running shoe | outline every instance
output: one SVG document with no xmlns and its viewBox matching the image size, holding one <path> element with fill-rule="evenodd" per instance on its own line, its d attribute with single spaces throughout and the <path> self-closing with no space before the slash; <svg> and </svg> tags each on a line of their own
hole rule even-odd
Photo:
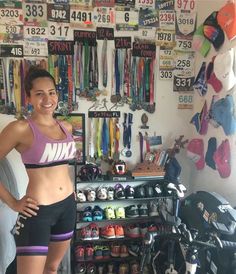
<svg viewBox="0 0 236 274">
<path fill-rule="evenodd" d="M 138 227 L 136 224 L 132 224 L 125 227 L 125 234 L 127 237 L 134 238 L 139 238 L 141 236 L 140 231 L 139 225 Z"/>
<path fill-rule="evenodd" d="M 92 208 L 93 207 L 89 206 L 85 208 L 82 214 L 82 220 L 85 221 L 89 221 L 89 222 L 93 220 L 92 215 Z"/>
<path fill-rule="evenodd" d="M 85 257 L 85 250 L 83 246 L 76 246 L 75 249 L 75 258 L 77 262 L 84 261 Z"/>
<path fill-rule="evenodd" d="M 100 232 L 101 237 L 109 239 L 114 238 L 116 237 L 115 232 L 115 230 L 113 226 L 112 225 L 108 225 L 106 226 L 101 228 L 101 234 Z"/>
<path fill-rule="evenodd" d="M 129 255 L 128 249 L 126 245 L 124 244 L 123 243 L 120 247 L 120 257 L 128 257 Z"/>
<path fill-rule="evenodd" d="M 115 232 L 116 239 L 117 238 L 124 238 L 124 230 L 122 226 L 120 225 L 116 225 L 114 226 Z"/>
<path fill-rule="evenodd" d="M 95 260 L 98 260 L 103 259 L 103 255 L 102 246 L 98 245 L 97 244 L 94 248 L 94 256 Z"/>
<path fill-rule="evenodd" d="M 89 263 L 87 266 L 87 270 L 86 274 L 96 274 L 96 267 L 94 263 Z"/>
<path fill-rule="evenodd" d="M 139 216 L 145 217 L 148 216 L 148 208 L 146 204 L 141 204 L 139 205 L 138 206 Z"/>
<path fill-rule="evenodd" d="M 89 224 L 88 226 L 82 227 L 80 231 L 80 236 L 81 240 L 90 240 L 92 239 L 91 234 L 91 228 Z"/>
<path fill-rule="evenodd" d="M 92 215 L 93 221 L 99 221 L 103 219 L 103 210 L 97 205 L 95 206 L 94 207 L 92 211 Z"/>
<path fill-rule="evenodd" d="M 76 274 L 86 274 L 86 270 L 87 271 L 85 263 L 78 263 L 76 266 Z"/>
<path fill-rule="evenodd" d="M 91 240 L 98 240 L 99 238 L 99 228 L 95 223 L 91 223 L 89 226 L 91 231 Z"/>
<path fill-rule="evenodd" d="M 139 210 L 137 206 L 138 205 L 132 205 L 125 207 L 125 216 L 129 218 L 139 217 Z"/>
<path fill-rule="evenodd" d="M 133 199 L 134 198 L 134 194 L 135 192 L 133 187 L 129 185 L 128 184 L 125 188 L 125 195 L 127 199 Z"/>
<path fill-rule="evenodd" d="M 105 209 L 105 215 L 107 220 L 114 219 L 116 218 L 114 209 L 110 206 L 107 206 Z"/>
<path fill-rule="evenodd" d="M 125 211 L 124 207 L 117 207 L 115 210 L 115 215 L 117 219 L 121 218 L 125 218 Z"/>
<path fill-rule="evenodd" d="M 111 256 L 114 257 L 120 257 L 120 245 L 118 244 L 113 243 L 111 246 Z"/>
<path fill-rule="evenodd" d="M 93 246 L 89 244 L 89 245 L 86 246 L 85 249 L 84 259 L 87 260 L 92 260 L 94 256 L 94 250 Z"/>
<path fill-rule="evenodd" d="M 114 200 L 114 195 L 115 191 L 114 193 L 114 188 L 112 187 L 108 187 L 107 194 L 107 200 Z"/>
<path fill-rule="evenodd" d="M 116 184 L 114 188 L 115 190 L 115 197 L 118 199 L 125 199 L 125 194 L 124 187 L 122 185 L 118 183 L 119 184 Z"/>
</svg>

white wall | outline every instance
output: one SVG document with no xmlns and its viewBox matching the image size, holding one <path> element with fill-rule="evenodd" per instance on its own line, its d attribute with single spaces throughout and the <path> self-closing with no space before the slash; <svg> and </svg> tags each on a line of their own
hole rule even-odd
<svg viewBox="0 0 236 274">
<path fill-rule="evenodd" d="M 149 119 L 148 124 L 150 128 L 148 131 L 149 135 L 155 133 L 162 136 L 163 143 L 163 147 L 169 147 L 173 145 L 175 139 L 180 135 L 184 134 L 185 138 L 203 138 L 206 152 L 209 137 L 216 137 L 218 145 L 226 138 L 222 128 L 215 129 L 210 125 L 206 136 L 202 136 L 197 133 L 193 125 L 189 123 L 194 113 L 198 112 L 206 99 L 209 107 L 212 95 L 215 93 L 209 85 L 206 97 L 200 97 L 196 91 L 194 95 L 194 110 L 177 110 L 177 94 L 172 91 L 172 81 L 159 81 L 158 66 L 157 64 L 156 98 L 156 113 L 147 115 Z M 186 150 L 183 150 L 176 156 L 182 167 L 181 180 L 186 186 L 189 192 L 193 192 L 200 190 L 214 191 L 219 193 L 227 199 L 233 206 L 236 205 L 236 189 L 234 180 L 236 177 L 236 171 L 234 165 L 236 161 L 235 136 L 228 136 L 231 145 L 232 163 L 232 172 L 230 177 L 226 179 L 222 179 L 217 172 L 207 166 L 201 171 L 197 171 L 193 162 L 186 157 Z M 142 111 L 137 111 L 133 113 L 134 115 L 134 124 L 132 129 L 134 134 L 132 142 L 132 147 L 133 155 L 131 159 L 127 158 L 123 158 L 131 170 L 139 161 L 139 154 L 138 131 L 140 131 L 141 119 Z M 220 9 L 226 2 L 226 0 L 196 0 L 198 13 L 197 16 L 197 25 L 200 25 L 212 11 Z M 196 75 L 203 60 L 207 62 L 218 53 L 212 48 L 207 58 L 203 58 L 200 54 L 196 53 L 195 75 Z M 236 45 L 236 39 L 230 43 L 225 37 L 225 42 L 219 52 L 223 52 Z M 87 113 L 88 107 L 92 104 L 85 101 L 81 101 L 79 107 L 80 112 Z M 130 111 L 128 107 L 122 107 L 121 113 Z M 221 92 L 220 96 L 225 97 L 226 92 Z M 158 61 L 159 52 L 157 52 L 157 59 Z M 123 121 L 121 117 L 121 123 Z"/>
<path fill-rule="evenodd" d="M 230 142 L 231 150 L 231 169 L 232 169 L 230 177 L 223 179 L 219 176 L 218 172 L 213 170 L 207 166 L 201 171 L 196 171 L 194 164 L 191 161 L 191 174 L 190 191 L 204 190 L 217 192 L 226 198 L 230 202 L 232 206 L 236 206 L 236 184 L 235 186 L 236 172 L 235 166 L 236 160 L 236 149 L 235 136 L 225 136 L 222 128 L 215 128 L 211 125 L 209 125 L 208 131 L 207 135 L 203 137 L 204 141 L 205 151 L 207 150 L 208 139 L 211 137 L 216 137 L 217 141 L 217 147 L 224 139 L 228 138 Z M 207 0 L 202 1 L 198 0 L 198 25 L 202 23 L 207 16 L 211 12 L 213 4 L 215 10 L 219 10 L 226 2 L 221 0 L 213 0 L 215 1 Z M 213 90 L 209 84 L 207 94 L 205 98 L 200 98 L 200 96 L 195 96 L 195 109 L 194 113 L 198 111 L 199 105 L 203 105 L 204 99 L 206 99 L 209 107 L 211 100 L 212 95 L 216 93 Z M 223 52 L 230 48 L 235 47 L 236 39 L 231 42 L 230 43 L 226 37 L 224 44 L 219 52 Z M 199 55 L 197 55 L 196 62 L 196 74 L 201 63 L 204 59 Z M 213 49 L 205 59 L 207 63 L 216 53 Z M 225 97 L 229 92 L 221 91 L 220 93 L 220 97 Z M 194 128 L 193 136 L 194 138 L 203 136 L 197 135 Z M 230 91 L 235 97 L 235 92 Z M 236 89 L 234 87 L 233 91 Z"/>
</svg>

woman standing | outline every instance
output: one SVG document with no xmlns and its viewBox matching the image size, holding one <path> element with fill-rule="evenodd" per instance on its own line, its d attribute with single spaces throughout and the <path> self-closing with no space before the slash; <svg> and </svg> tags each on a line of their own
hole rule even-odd
<svg viewBox="0 0 236 274">
<path fill-rule="evenodd" d="M 16 225 L 14 229 L 16 245 L 17 261 L 17 274 L 56 274 L 59 265 L 70 244 L 74 229 L 76 214 L 76 208 L 75 197 L 73 191 L 73 185 L 69 174 L 68 161 L 74 158 L 76 150 L 72 135 L 72 127 L 69 123 L 56 121 L 53 116 L 58 103 L 58 95 L 54 78 L 45 70 L 32 67 L 26 76 L 24 82 L 27 100 L 33 107 L 32 115 L 28 119 L 14 121 L 4 128 L 0 135 L 0 158 L 5 157 L 12 149 L 16 149 L 21 155 L 22 160 L 26 168 L 29 179 L 26 195 L 22 199 L 17 200 L 8 192 L 4 186 L 0 182 L 0 199 L 4 201 L 8 206 L 19 213 Z"/>
</svg>

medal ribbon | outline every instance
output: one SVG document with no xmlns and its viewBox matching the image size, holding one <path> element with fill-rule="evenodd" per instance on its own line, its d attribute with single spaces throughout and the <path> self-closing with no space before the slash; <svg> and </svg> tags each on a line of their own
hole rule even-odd
<svg viewBox="0 0 236 274">
<path fill-rule="evenodd" d="M 120 77 L 119 64 L 118 53 L 118 49 L 116 49 L 115 52 L 115 94 L 118 95 L 120 94 Z"/>
<path fill-rule="evenodd" d="M 139 132 L 139 136 L 140 150 L 140 161 L 142 164 L 143 160 L 143 136 L 141 132 Z"/>
<path fill-rule="evenodd" d="M 110 158 L 113 158 L 114 148 L 114 123 L 112 118 L 110 118 L 109 121 L 109 133 L 110 137 L 109 135 L 110 145 Z"/>
<path fill-rule="evenodd" d="M 102 73 L 103 85 L 105 89 L 107 86 L 108 71 L 107 58 L 107 39 L 104 39 L 102 47 Z"/>
<path fill-rule="evenodd" d="M 107 124 L 106 119 L 106 118 L 103 119 L 102 132 L 102 151 L 104 156 L 108 154 L 109 138 L 109 133 Z"/>
<path fill-rule="evenodd" d="M 155 63 L 155 59 L 153 58 L 150 64 L 150 77 L 149 82 L 150 80 L 150 105 L 153 105 L 154 103 L 154 73 Z"/>
<path fill-rule="evenodd" d="M 130 113 L 128 115 L 128 121 L 127 136 L 127 146 L 129 150 L 131 148 L 132 132 L 131 128 L 133 121 L 133 115 L 134 114 Z"/>
<path fill-rule="evenodd" d="M 89 89 L 89 57 L 90 59 L 89 53 L 89 49 L 88 42 L 85 42 L 84 47 L 84 57 L 83 55 L 84 59 L 83 58 L 84 62 L 84 71 L 83 69 L 84 75 L 84 80 L 83 78 L 84 86 L 84 90 L 88 91 Z"/>
</svg>

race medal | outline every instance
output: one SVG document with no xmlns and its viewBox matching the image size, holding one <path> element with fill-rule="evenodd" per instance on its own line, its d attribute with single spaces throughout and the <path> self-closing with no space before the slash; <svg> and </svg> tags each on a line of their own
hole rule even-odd
<svg viewBox="0 0 236 274">
<path fill-rule="evenodd" d="M 132 156 L 132 151 L 131 150 L 127 150 L 126 153 L 126 155 L 125 156 L 129 158 L 130 157 Z"/>
<path fill-rule="evenodd" d="M 149 104 L 147 107 L 147 112 L 152 113 L 156 112 L 155 111 L 155 103 L 153 104 Z"/>
<path fill-rule="evenodd" d="M 121 101 L 121 95 L 119 94 L 115 95 L 111 95 L 110 101 L 115 104 Z"/>
</svg>

